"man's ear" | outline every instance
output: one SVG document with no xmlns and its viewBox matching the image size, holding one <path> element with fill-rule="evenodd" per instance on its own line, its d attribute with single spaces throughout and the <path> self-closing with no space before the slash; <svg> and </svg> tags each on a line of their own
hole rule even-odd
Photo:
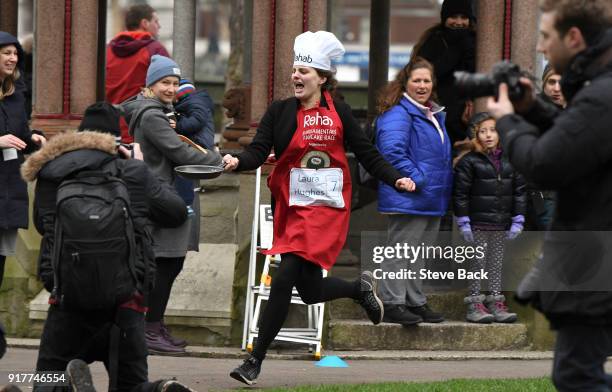
<svg viewBox="0 0 612 392">
<path fill-rule="evenodd" d="M 145 18 L 143 18 L 142 20 L 141 18 L 139 25 L 139 29 L 144 31 L 148 31 L 148 27 L 151 22 Z"/>
<path fill-rule="evenodd" d="M 582 33 L 578 28 L 574 26 L 569 29 L 563 38 L 568 48 L 569 49 L 576 53 L 583 51 L 587 48 L 587 44 L 585 39 Z"/>
</svg>

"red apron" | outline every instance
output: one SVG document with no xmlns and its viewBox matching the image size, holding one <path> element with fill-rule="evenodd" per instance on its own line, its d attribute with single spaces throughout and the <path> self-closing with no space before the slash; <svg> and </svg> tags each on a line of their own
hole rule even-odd
<svg viewBox="0 0 612 392">
<path fill-rule="evenodd" d="M 297 115 L 297 129 L 289 145 L 280 158 L 268 179 L 268 185 L 275 200 L 273 239 L 273 247 L 263 253 L 271 254 L 293 253 L 328 270 L 333 266 L 346 240 L 349 224 L 351 192 L 351 179 L 344 148 L 343 127 L 329 92 L 323 92 L 330 109 L 320 106 L 309 109 L 299 108 Z"/>
</svg>

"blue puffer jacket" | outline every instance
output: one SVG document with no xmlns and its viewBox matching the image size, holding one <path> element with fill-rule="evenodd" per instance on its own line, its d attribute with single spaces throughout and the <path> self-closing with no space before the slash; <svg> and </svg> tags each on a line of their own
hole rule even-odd
<svg viewBox="0 0 612 392">
<path fill-rule="evenodd" d="M 443 112 L 434 114 L 444 133 L 444 144 L 435 126 L 424 113 L 406 98 L 402 97 L 399 103 L 378 117 L 377 124 L 377 146 L 382 156 L 405 176 L 410 178 L 416 183 L 416 191 L 412 193 L 399 193 L 393 188 L 383 183 L 379 184 L 378 199 L 378 210 L 382 213 L 396 213 L 435 216 L 441 216 L 445 214 L 449 205 L 452 189 L 452 177 L 451 144 L 445 129 L 445 116 Z"/>
</svg>

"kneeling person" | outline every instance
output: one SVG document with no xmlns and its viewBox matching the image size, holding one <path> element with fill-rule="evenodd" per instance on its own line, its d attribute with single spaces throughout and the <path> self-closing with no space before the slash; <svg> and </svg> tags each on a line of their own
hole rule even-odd
<svg viewBox="0 0 612 392">
<path fill-rule="evenodd" d="M 140 159 L 119 159 L 119 154 L 129 157 L 129 150 L 116 146 L 120 135 L 118 109 L 104 101 L 88 107 L 78 132 L 68 132 L 56 136 L 40 150 L 29 157 L 22 167 L 22 177 L 29 182 L 37 179 L 34 206 L 35 226 L 42 236 L 39 261 L 39 276 L 47 290 L 51 292 L 48 316 L 43 329 L 36 369 L 40 371 L 63 371 L 66 367 L 74 388 L 93 389 L 86 364 L 97 360 L 103 361 L 109 372 L 109 389 L 150 391 L 171 389 L 189 390 L 174 381 L 148 382 L 147 353 L 144 332 L 144 314 L 146 310 L 146 296 L 154 280 L 155 267 L 148 225 L 152 222 L 169 227 L 179 226 L 187 219 L 185 204 L 169 185 L 160 182 Z M 110 199 L 111 203 L 96 201 L 96 197 Z"/>
</svg>

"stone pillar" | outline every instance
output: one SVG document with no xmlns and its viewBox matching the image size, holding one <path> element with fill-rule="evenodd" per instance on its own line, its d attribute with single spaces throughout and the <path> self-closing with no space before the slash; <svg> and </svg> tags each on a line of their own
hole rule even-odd
<svg viewBox="0 0 612 392">
<path fill-rule="evenodd" d="M 503 46 L 504 5 L 504 0 L 479 0 L 478 7 L 477 48 L 477 72 L 489 72 L 493 64 L 501 60 L 502 56 Z"/>
<path fill-rule="evenodd" d="M 308 23 L 307 30 L 314 31 L 324 30 L 328 30 L 327 16 L 328 12 L 328 0 L 306 0 L 307 5 L 308 19 Z"/>
<path fill-rule="evenodd" d="M 271 99 L 282 99 L 291 96 L 291 80 L 290 76 L 293 62 L 293 48 L 294 38 L 305 30 L 315 31 L 327 29 L 327 9 L 329 5 L 328 0 L 274 0 L 258 2 L 253 8 L 252 51 L 254 55 L 251 59 L 251 128 L 247 136 L 240 138 L 240 145 L 248 145 L 255 134 L 257 125 L 264 113 Z"/>
<path fill-rule="evenodd" d="M 4 31 L 9 33 L 17 37 L 18 29 L 17 27 L 18 23 L 18 0 L 2 0 L 2 4 L 0 8 L 0 31 Z"/>
<path fill-rule="evenodd" d="M 173 16 L 173 58 L 181 67 L 182 76 L 194 81 L 195 54 L 195 30 L 196 4 L 196 0 L 182 0 L 175 2 Z"/>
<path fill-rule="evenodd" d="M 275 29 L 274 44 L 274 99 L 282 99 L 290 97 L 292 94 L 291 72 L 293 63 L 293 50 L 294 38 L 298 35 L 303 32 L 303 0 L 276 0 L 276 7 Z"/>
<path fill-rule="evenodd" d="M 478 0 L 478 13 L 477 17 L 479 22 L 477 28 L 477 53 L 476 58 L 477 62 L 476 67 L 477 72 L 489 73 L 494 64 L 502 59 L 503 43 L 504 9 L 504 0 Z M 485 99 L 477 99 L 475 111 L 481 111 L 485 110 Z"/>
<path fill-rule="evenodd" d="M 90 26 L 97 26 L 97 0 L 38 0 L 36 4 L 34 74 L 34 89 L 32 127 L 43 130 L 51 135 L 64 130 L 76 128 L 86 107 L 96 101 L 97 87 L 98 31 Z M 65 23 L 66 17 L 70 18 L 69 23 Z M 65 54 L 69 49 L 69 55 Z"/>
<path fill-rule="evenodd" d="M 263 1 L 253 5 L 252 12 L 251 55 L 250 61 L 251 67 L 251 96 L 250 119 L 251 126 L 246 136 L 240 138 L 240 144 L 244 146 L 250 143 L 255 134 L 259 120 L 264 114 L 269 102 L 270 70 L 272 45 L 270 37 L 274 29 L 271 24 L 273 7 L 274 1 Z"/>
<path fill-rule="evenodd" d="M 98 12 L 98 0 L 72 0 L 72 6 L 71 52 L 70 61 L 70 113 L 78 114 L 82 114 L 88 106 L 95 102 L 97 97 L 98 32 L 91 27 L 97 26 Z"/>
<path fill-rule="evenodd" d="M 390 0 L 371 1 L 370 16 L 371 14 L 370 31 L 369 54 L 368 83 L 368 108 L 367 119 L 369 125 L 376 115 L 376 103 L 377 93 L 388 81 L 389 49 L 390 9 Z"/>
<path fill-rule="evenodd" d="M 538 9 L 537 2 L 526 0 L 513 0 L 512 28 L 511 57 L 512 61 L 517 64 L 523 69 L 535 75 L 537 70 L 536 67 L 536 48 L 538 36 Z"/>
</svg>

